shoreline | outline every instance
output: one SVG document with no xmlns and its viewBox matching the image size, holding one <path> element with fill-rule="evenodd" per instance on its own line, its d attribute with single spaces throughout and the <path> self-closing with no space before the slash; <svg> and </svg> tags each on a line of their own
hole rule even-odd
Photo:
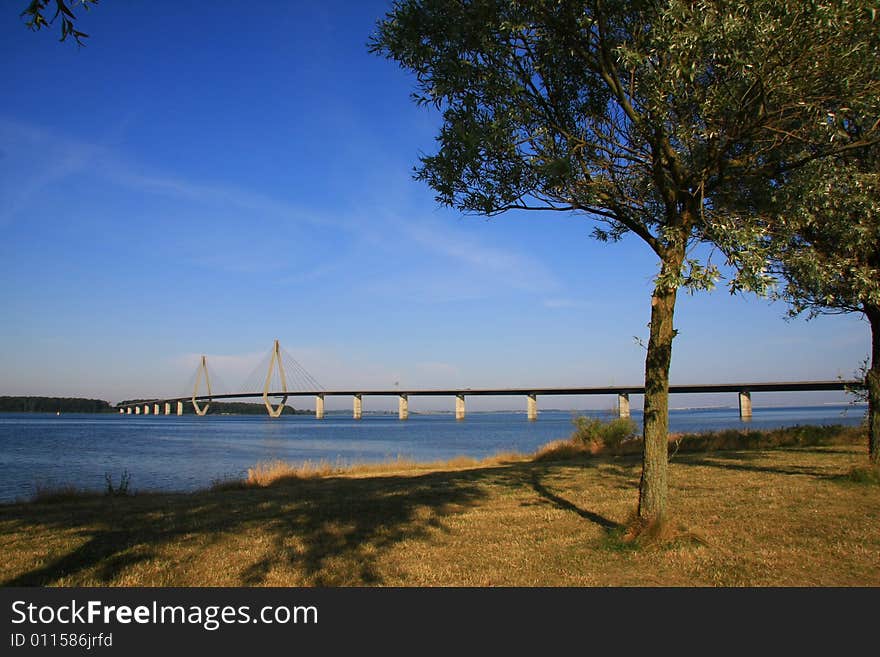
<svg viewBox="0 0 880 657">
<path fill-rule="evenodd" d="M 69 483 L 53 486 L 38 486 L 31 498 L 0 502 L 0 507 L 21 504 L 41 504 L 107 497 L 159 496 L 163 495 L 188 496 L 266 486 L 284 478 L 303 479 L 355 476 L 365 477 L 399 473 L 455 471 L 500 465 L 559 460 L 614 458 L 632 459 L 641 457 L 641 437 L 635 436 L 613 447 L 578 441 L 573 435 L 567 438 L 550 441 L 530 453 L 504 451 L 479 458 L 459 455 L 444 460 L 424 461 L 398 456 L 392 459 L 346 463 L 338 460 L 334 463 L 327 459 L 288 461 L 277 459 L 256 462 L 246 469 L 246 477 L 218 476 L 207 486 L 190 490 L 127 489 L 120 491 L 113 488 L 115 477 L 109 473 L 110 480 L 104 489 L 86 488 Z M 670 453 L 706 453 L 799 447 L 845 445 L 858 445 L 863 438 L 863 428 L 843 425 L 801 425 L 768 430 L 732 429 L 696 432 L 669 432 Z M 119 477 L 127 478 L 127 469 Z"/>
<path fill-rule="evenodd" d="M 527 422 L 525 413 L 475 413 L 459 423 L 449 415 L 424 415 L 402 422 L 392 415 L 368 415 L 360 422 L 344 413 L 319 421 L 310 416 L 293 416 L 279 422 L 263 416 L 216 416 L 205 423 L 193 416 L 177 420 L 158 416 L 145 421 L 105 415 L 52 415 L 8 414 L 0 417 L 0 454 L 3 503 L 27 500 L 42 490 L 55 489 L 103 491 L 108 472 L 117 478 L 125 468 L 132 473 L 132 490 L 185 492 L 208 488 L 214 481 L 246 476 L 247 470 L 262 461 L 282 459 L 295 464 L 310 459 L 338 466 L 377 463 L 402 456 L 413 462 L 437 462 L 465 455 L 478 460 L 501 452 L 530 454 L 543 445 L 571 435 L 575 417 L 612 419 L 612 413 L 545 412 L 534 422 Z M 861 414 L 814 409 L 809 411 L 796 410 L 768 413 L 766 422 L 757 417 L 747 424 L 734 419 L 735 411 L 671 412 L 671 432 L 695 432 L 728 428 L 752 431 L 797 424 L 813 426 L 862 423 Z M 637 426 L 642 417 L 634 415 Z"/>
<path fill-rule="evenodd" d="M 732 432 L 715 436 L 707 451 L 679 449 L 670 460 L 670 500 L 677 537 L 660 545 L 640 547 L 626 541 L 626 526 L 637 500 L 640 460 L 636 453 L 592 453 L 589 448 L 566 452 L 549 445 L 543 456 L 501 455 L 495 462 L 396 463 L 367 472 L 288 472 L 267 480 L 181 494 L 102 495 L 0 506 L 0 529 L 7 546 L 0 574 L 3 586 L 405 586 L 880 586 L 880 533 L 880 482 L 859 482 L 850 475 L 867 458 L 857 429 L 819 435 L 811 428 L 787 435 L 792 445 L 767 445 L 745 434 L 737 449 L 723 449 Z"/>
</svg>

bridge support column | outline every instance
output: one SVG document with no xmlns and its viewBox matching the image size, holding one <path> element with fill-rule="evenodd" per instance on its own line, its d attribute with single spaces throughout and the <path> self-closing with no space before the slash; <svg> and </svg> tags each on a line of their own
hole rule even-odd
<svg viewBox="0 0 880 657">
<path fill-rule="evenodd" d="M 120 414 L 124 414 L 125 413 L 125 409 L 121 408 L 120 407 L 119 412 Z"/>
<path fill-rule="evenodd" d="M 752 406 L 750 392 L 748 391 L 741 391 L 738 396 L 739 398 L 739 411 L 741 420 L 750 420 L 752 417 Z"/>
<path fill-rule="evenodd" d="M 170 402 L 165 402 L 164 405 L 164 415 L 170 415 L 171 413 L 171 406 Z"/>
<path fill-rule="evenodd" d="M 136 406 L 135 409 L 135 413 L 136 415 L 140 415 L 141 411 L 141 407 L 140 406 Z"/>
<path fill-rule="evenodd" d="M 462 393 L 456 396 L 455 415 L 455 420 L 463 420 L 465 417 L 465 397 Z"/>
<path fill-rule="evenodd" d="M 538 415 L 537 398 L 537 394 L 529 394 L 527 397 L 527 419 L 530 421 L 536 421 Z"/>
<path fill-rule="evenodd" d="M 126 414 L 131 414 L 132 412 L 132 408 L 130 407 L 126 407 L 128 408 L 124 409 Z"/>
<path fill-rule="evenodd" d="M 155 403 L 153 409 L 153 414 L 155 415 L 159 415 L 160 413 L 160 405 L 157 403 Z"/>
<path fill-rule="evenodd" d="M 183 414 L 184 408 L 182 400 L 177 402 L 177 407 L 176 411 L 178 416 L 182 416 Z"/>
<path fill-rule="evenodd" d="M 145 415 L 149 415 L 150 413 L 150 406 L 151 405 L 147 404 L 145 405 L 144 406 L 144 411 L 143 411 Z"/>
<path fill-rule="evenodd" d="M 618 418 L 629 418 L 631 413 L 630 412 L 630 406 L 629 393 L 619 393 L 618 396 Z"/>
<path fill-rule="evenodd" d="M 315 419 L 324 419 L 324 395 L 320 394 L 316 396 L 315 411 Z"/>
<path fill-rule="evenodd" d="M 409 415 L 408 406 L 408 396 L 402 393 L 399 397 L 399 420 L 407 420 Z"/>
<path fill-rule="evenodd" d="M 269 416 L 273 418 L 277 418 L 283 413 L 284 407 L 288 398 L 287 394 L 287 388 L 286 377 L 280 352 L 279 340 L 275 339 L 263 392 L 263 399 Z M 273 407 L 269 400 L 269 391 L 272 373 L 276 363 L 277 362 L 283 392 L 285 393 L 277 407 Z"/>
<path fill-rule="evenodd" d="M 196 415 L 203 416 L 207 413 L 211 400 L 211 386 L 206 361 L 206 356 L 202 355 L 199 367 L 198 368 L 191 401 L 193 405 Z M 209 399 L 200 407 L 197 401 L 198 391 L 201 378 L 204 373 Z"/>
<path fill-rule="evenodd" d="M 358 420 L 362 420 L 362 396 L 359 394 L 355 394 L 353 398 L 353 419 Z"/>
</svg>

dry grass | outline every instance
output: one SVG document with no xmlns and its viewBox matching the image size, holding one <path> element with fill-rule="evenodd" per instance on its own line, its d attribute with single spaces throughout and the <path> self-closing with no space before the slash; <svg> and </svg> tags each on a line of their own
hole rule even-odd
<svg viewBox="0 0 880 657">
<path fill-rule="evenodd" d="M 463 459 L 433 467 L 401 460 L 339 472 L 321 463 L 286 475 L 282 465 L 257 468 L 264 483 L 184 495 L 143 494 L 132 497 L 94 496 L 53 503 L 0 505 L 0 580 L 5 585 L 235 586 L 371 585 L 392 586 L 850 586 L 880 586 L 880 486 L 851 476 L 866 463 L 863 439 L 828 435 L 821 440 L 832 444 L 732 451 L 693 452 L 680 449 L 670 462 L 671 533 L 667 539 L 645 547 L 626 541 L 625 528 L 637 501 L 640 458 L 627 455 L 566 454 L 567 459 L 531 459 L 511 454 L 486 463 Z"/>
<path fill-rule="evenodd" d="M 333 464 L 325 460 L 315 462 L 308 460 L 298 463 L 291 463 L 280 460 L 261 462 L 248 469 L 247 477 L 242 480 L 224 480 L 216 482 L 211 486 L 212 490 L 228 490 L 268 486 L 284 481 L 324 478 L 335 476 L 360 476 L 396 474 L 433 471 L 442 469 L 451 471 L 469 468 L 481 467 L 529 460 L 528 456 L 512 453 L 501 453 L 481 459 L 460 455 L 445 461 L 429 462 L 419 462 L 399 456 L 395 459 L 370 463 L 347 464 L 339 463 Z"/>
<path fill-rule="evenodd" d="M 80 488 L 70 485 L 47 485 L 38 483 L 32 496 L 31 500 L 34 502 L 50 504 L 73 501 L 79 499 L 99 496 L 102 492 Z"/>
</svg>

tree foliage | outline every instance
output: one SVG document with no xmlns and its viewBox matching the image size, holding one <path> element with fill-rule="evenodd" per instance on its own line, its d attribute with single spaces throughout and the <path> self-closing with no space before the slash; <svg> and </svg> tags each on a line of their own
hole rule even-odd
<svg viewBox="0 0 880 657">
<path fill-rule="evenodd" d="M 798 165 L 773 171 L 764 177 L 736 180 L 724 199 L 739 247 L 728 251 L 732 261 L 745 271 L 761 267 L 763 273 L 780 279 L 775 295 L 788 301 L 791 316 L 806 313 L 810 318 L 820 314 L 863 313 L 870 325 L 871 351 L 862 371 L 865 375 L 865 395 L 869 403 L 869 455 L 874 462 L 880 462 L 880 97 L 875 88 L 880 76 L 880 22 L 875 11 L 865 10 L 855 38 L 842 44 L 843 52 L 858 52 L 862 59 L 852 63 L 860 68 L 855 77 L 849 72 L 841 72 L 844 83 L 835 89 L 837 109 L 829 108 L 827 116 L 795 127 L 789 160 L 799 161 Z M 788 91 L 793 98 L 805 94 L 799 88 L 807 77 L 792 77 Z M 818 144 L 836 154 L 822 159 L 813 159 Z"/>
<path fill-rule="evenodd" d="M 435 189 L 437 201 L 465 212 L 492 216 L 511 210 L 544 210 L 576 213 L 595 220 L 595 238 L 614 241 L 632 232 L 654 250 L 660 263 L 652 298 L 650 333 L 646 357 L 645 444 L 639 513 L 646 521 L 663 515 L 666 503 L 668 382 L 676 291 L 680 288 L 713 288 L 719 273 L 714 264 L 691 257 L 693 246 L 702 241 L 718 243 L 728 254 L 745 242 L 724 201 L 739 180 L 778 175 L 843 147 L 803 131 L 803 125 L 845 123 L 851 110 L 840 101 L 880 93 L 879 81 L 866 76 L 864 60 L 877 25 L 863 3 L 847 1 L 744 0 L 590 1 L 558 0 L 399 0 L 381 23 L 369 47 L 416 74 L 415 101 L 442 112 L 437 153 L 424 155 L 414 175 Z M 758 268 L 744 268 L 732 286 L 761 290 L 769 278 Z"/>
<path fill-rule="evenodd" d="M 36 397 L 28 396 L 2 396 L 0 400 L 0 412 L 21 412 L 54 413 L 58 412 L 69 413 L 101 413 L 110 412 L 114 410 L 107 401 L 94 399 L 79 398 Z"/>
<path fill-rule="evenodd" d="M 443 110 L 438 153 L 424 157 L 416 175 L 436 190 L 438 201 L 466 212 L 493 215 L 513 209 L 579 210 L 604 223 L 594 233 L 601 239 L 617 239 L 632 230 L 660 254 L 675 239 L 667 228 L 679 226 L 687 238 L 706 238 L 707 215 L 713 211 L 713 196 L 730 179 L 769 172 L 794 164 L 781 160 L 781 154 L 805 156 L 800 126 L 845 113 L 837 101 L 851 85 L 864 86 L 860 21 L 871 17 L 855 3 L 747 2 L 533 2 L 429 0 L 397 3 L 372 42 L 372 50 L 389 55 L 417 74 L 416 102 Z M 669 283 L 703 287 L 712 284 L 688 266 L 684 272 L 667 272 Z M 853 41 L 850 52 L 840 52 L 842 41 Z"/>
<path fill-rule="evenodd" d="M 64 41 L 71 35 L 78 45 L 83 46 L 83 39 L 88 38 L 88 34 L 77 29 L 74 24 L 76 17 L 71 7 L 78 5 L 87 10 L 93 5 L 97 4 L 99 0 L 31 0 L 21 16 L 27 20 L 26 26 L 34 31 L 38 31 L 53 24 L 59 17 L 61 21 L 61 36 L 60 41 Z M 51 10 L 49 4 L 54 5 L 55 11 L 50 19 L 45 18 Z"/>
<path fill-rule="evenodd" d="M 793 175 L 789 183 L 773 194 L 766 246 L 772 250 L 772 267 L 782 278 L 781 296 L 790 302 L 792 315 L 806 312 L 810 315 L 862 312 L 871 307 L 880 308 L 880 156 L 880 148 L 876 147 L 848 156 L 814 162 Z"/>
<path fill-rule="evenodd" d="M 864 368 L 866 397 L 868 401 L 868 454 L 873 463 L 880 464 L 880 147 L 876 146 L 846 157 L 819 163 L 798 175 L 789 193 L 781 194 L 780 205 L 790 211 L 778 218 L 781 236 L 774 245 L 780 270 L 785 278 L 784 296 L 790 301 L 793 314 L 808 310 L 811 315 L 844 312 L 862 312 L 869 321 L 871 337 L 871 353 Z"/>
<path fill-rule="evenodd" d="M 870 325 L 871 351 L 863 368 L 869 420 L 868 451 L 872 462 L 880 462 L 880 145 L 875 145 L 813 162 L 791 173 L 782 184 L 772 181 L 764 183 L 756 194 L 753 188 L 740 198 L 743 225 L 756 236 L 758 247 L 752 252 L 764 254 L 767 271 L 781 279 L 776 295 L 789 303 L 790 316 L 806 313 L 811 317 L 821 314 L 863 313 Z M 849 126 L 856 136 L 861 135 L 865 126 L 880 121 L 879 106 L 869 119 L 854 122 Z"/>
</svg>

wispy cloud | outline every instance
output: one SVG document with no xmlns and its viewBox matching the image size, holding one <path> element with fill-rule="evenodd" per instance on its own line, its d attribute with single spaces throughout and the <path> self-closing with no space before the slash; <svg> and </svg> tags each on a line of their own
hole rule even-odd
<svg viewBox="0 0 880 657">
<path fill-rule="evenodd" d="M 543 301 L 544 307 L 550 309 L 568 309 L 585 308 L 591 305 L 589 302 L 579 299 L 565 298 L 548 298 Z"/>
<path fill-rule="evenodd" d="M 541 263 L 532 257 L 509 250 L 483 244 L 465 231 L 446 224 L 440 225 L 433 220 L 402 223 L 399 228 L 415 243 L 434 253 L 447 257 L 463 265 L 489 273 L 499 282 L 503 282 L 517 289 L 534 292 L 545 291 L 558 288 L 559 284 L 554 275 Z"/>
<path fill-rule="evenodd" d="M 0 210 L 0 226 L 9 223 L 40 194 L 51 185 L 83 171 L 106 149 L 100 145 L 83 143 L 55 136 L 34 126 L 0 117 L 0 142 L 3 146 L 3 159 L 9 161 L 4 201 Z M 38 154 L 47 154 L 44 160 Z M 29 162 L 31 166 L 23 165 L 23 161 Z"/>
<path fill-rule="evenodd" d="M 214 230 L 199 235 L 198 248 L 182 248 L 183 257 L 196 265 L 237 273 L 279 273 L 290 284 L 319 278 L 349 266 L 338 253 L 340 245 L 367 245 L 367 252 L 387 247 L 388 235 L 393 235 L 394 248 L 406 252 L 422 252 L 432 257 L 436 284 L 432 293 L 431 274 L 420 261 L 409 262 L 421 278 L 419 291 L 432 300 L 484 298 L 508 289 L 531 293 L 551 293 L 561 287 L 553 274 L 542 262 L 517 250 L 483 243 L 473 233 L 451 222 L 442 222 L 419 211 L 415 217 L 400 218 L 412 210 L 413 201 L 399 190 L 400 204 L 394 198 L 372 199 L 369 206 L 345 207 L 344 197 L 332 210 L 313 210 L 274 195 L 228 184 L 199 181 L 150 169 L 106 144 L 77 141 L 28 124 L 0 117 L 0 138 L 13 161 L 28 157 L 27 170 L 39 172 L 22 183 L 0 213 L 0 221 L 9 221 L 38 194 L 51 185 L 84 172 L 118 186 L 145 194 L 185 200 L 205 209 L 226 223 L 227 231 Z M 364 286 L 391 292 L 400 281 L 400 271 L 389 272 L 380 267 L 359 271 Z M 334 248 L 318 257 L 311 246 L 333 234 L 338 238 Z M 294 249 L 293 256 L 280 259 L 276 256 L 283 247 Z M 459 279 L 448 285 L 449 276 Z M 311 230 L 296 232 L 298 227 Z"/>
<path fill-rule="evenodd" d="M 236 208 L 248 211 L 249 221 L 253 217 L 306 223 L 322 226 L 344 227 L 344 222 L 330 219 L 328 215 L 308 211 L 289 202 L 264 194 L 225 184 L 210 184 L 147 169 L 108 145 L 122 128 L 118 126 L 109 132 L 107 138 L 98 143 L 92 143 L 67 137 L 27 123 L 0 116 L 0 141 L 3 145 L 4 159 L 13 160 L 18 169 L 25 160 L 28 171 L 38 171 L 37 176 L 30 176 L 27 184 L 19 188 L 11 207 L 8 202 L 1 216 L 11 216 L 18 210 L 36 193 L 46 188 L 49 184 L 86 171 L 112 183 L 142 192 L 189 200 L 197 203 Z"/>
<path fill-rule="evenodd" d="M 346 222 L 329 218 L 326 214 L 312 212 L 288 202 L 264 194 L 226 185 L 205 184 L 178 177 L 159 175 L 141 172 L 132 163 L 121 163 L 117 161 L 102 167 L 103 176 L 118 184 L 143 192 L 174 197 L 214 206 L 232 207 L 239 210 L 247 211 L 248 221 L 273 221 L 280 220 L 324 227 L 347 228 Z"/>
</svg>

